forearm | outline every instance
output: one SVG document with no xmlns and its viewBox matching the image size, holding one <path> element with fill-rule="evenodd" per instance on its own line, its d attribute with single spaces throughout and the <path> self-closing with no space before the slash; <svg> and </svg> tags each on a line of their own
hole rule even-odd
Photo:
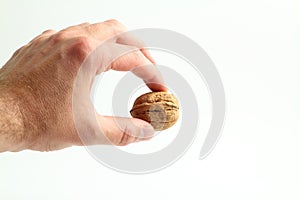
<svg viewBox="0 0 300 200">
<path fill-rule="evenodd" d="M 24 127 L 21 113 L 19 109 L 18 102 L 14 99 L 12 95 L 8 94 L 11 93 L 4 88 L 0 86 L 0 152 L 9 151 L 19 151 L 24 149 L 24 145 L 23 141 L 24 135 Z"/>
</svg>

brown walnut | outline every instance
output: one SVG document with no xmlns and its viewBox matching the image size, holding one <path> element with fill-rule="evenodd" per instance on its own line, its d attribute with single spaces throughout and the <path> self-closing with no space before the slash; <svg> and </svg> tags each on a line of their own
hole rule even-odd
<svg viewBox="0 0 300 200">
<path fill-rule="evenodd" d="M 132 117 L 141 119 L 148 122 L 152 125 L 155 130 L 164 130 L 174 125 L 178 119 L 179 115 L 179 105 L 178 101 L 174 95 L 166 92 L 151 92 L 142 95 L 135 100 L 133 107 L 130 112 Z"/>
</svg>

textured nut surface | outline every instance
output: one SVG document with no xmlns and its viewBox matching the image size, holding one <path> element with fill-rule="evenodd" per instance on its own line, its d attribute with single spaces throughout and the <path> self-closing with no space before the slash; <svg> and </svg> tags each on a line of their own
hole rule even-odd
<svg viewBox="0 0 300 200">
<path fill-rule="evenodd" d="M 155 130 L 164 130 L 170 127 L 175 124 L 178 119 L 179 115 L 179 105 L 178 101 L 174 95 L 166 92 L 151 92 L 142 95 L 135 100 L 133 107 L 130 112 L 133 118 L 138 118 L 144 120 L 148 122 L 152 125 Z"/>
</svg>

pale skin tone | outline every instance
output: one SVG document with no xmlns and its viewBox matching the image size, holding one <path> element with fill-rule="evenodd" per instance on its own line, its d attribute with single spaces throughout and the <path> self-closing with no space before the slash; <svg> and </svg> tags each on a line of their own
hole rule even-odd
<svg viewBox="0 0 300 200">
<path fill-rule="evenodd" d="M 167 91 L 159 74 L 153 69 L 139 67 L 145 65 L 153 65 L 154 61 L 147 50 L 143 47 L 143 43 L 133 36 L 128 35 L 120 37 L 117 36 L 127 31 L 123 24 L 115 20 L 109 20 L 101 23 L 92 24 L 86 23 L 69 27 L 60 31 L 49 30 L 36 37 L 26 45 L 17 50 L 0 70 L 0 152 L 11 151 L 15 152 L 28 149 L 40 151 L 51 151 L 76 146 L 102 144 L 125 145 L 143 140 L 149 140 L 155 132 L 149 123 L 138 119 L 106 116 L 95 113 L 94 117 L 98 127 L 94 127 L 92 121 L 88 115 L 94 111 L 88 96 L 95 76 L 108 70 L 131 71 L 136 69 L 135 74 L 144 81 L 152 91 Z M 96 56 L 89 65 L 82 65 L 86 59 L 97 47 L 110 38 L 114 38 L 96 51 Z M 114 60 L 111 59 L 117 53 L 135 50 Z M 82 137 L 78 135 L 78 127 L 85 131 Z M 82 114 L 74 120 L 74 113 Z"/>
</svg>

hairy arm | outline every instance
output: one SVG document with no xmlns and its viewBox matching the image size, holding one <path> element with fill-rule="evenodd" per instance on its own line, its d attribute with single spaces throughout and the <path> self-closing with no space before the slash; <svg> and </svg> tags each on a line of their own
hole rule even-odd
<svg viewBox="0 0 300 200">
<path fill-rule="evenodd" d="M 22 140 L 24 133 L 24 127 L 21 113 L 18 106 L 18 102 L 13 96 L 10 92 L 0 86 L 0 141 L 0 152 L 9 151 L 18 151 L 24 148 L 24 144 L 23 144 Z"/>
</svg>

